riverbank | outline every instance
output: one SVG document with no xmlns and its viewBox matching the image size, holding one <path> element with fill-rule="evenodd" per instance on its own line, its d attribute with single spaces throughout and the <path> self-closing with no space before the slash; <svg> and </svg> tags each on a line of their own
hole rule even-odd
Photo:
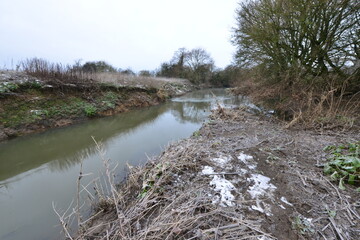
<svg viewBox="0 0 360 240">
<path fill-rule="evenodd" d="M 91 80 L 77 83 L 62 83 L 53 79 L 50 81 L 40 79 L 26 74 L 22 72 L 8 71 L 2 71 L 0 74 L 0 141 L 27 134 L 44 131 L 48 129 L 61 127 L 81 122 L 98 117 L 108 116 L 138 108 L 152 106 L 160 103 L 171 97 L 181 95 L 193 89 L 189 81 L 182 79 L 173 79 L 127 76 L 114 73 L 104 73 L 93 75 Z"/>
<path fill-rule="evenodd" d="M 115 193 L 116 198 L 103 198 L 98 205 L 97 213 L 80 234 L 78 239 L 264 239 L 359 239 L 360 216 L 359 193 L 354 186 L 348 184 L 344 190 L 339 189 L 336 183 L 330 181 L 328 176 L 324 176 L 322 167 L 326 162 L 327 153 L 323 150 L 325 147 L 359 141 L 358 132 L 340 132 L 328 131 L 321 134 L 312 130 L 285 129 L 284 124 L 271 116 L 255 115 L 244 108 L 233 110 L 219 108 L 213 114 L 210 120 L 190 138 L 171 145 L 158 157 L 143 167 L 131 168 L 128 178 Z"/>
</svg>

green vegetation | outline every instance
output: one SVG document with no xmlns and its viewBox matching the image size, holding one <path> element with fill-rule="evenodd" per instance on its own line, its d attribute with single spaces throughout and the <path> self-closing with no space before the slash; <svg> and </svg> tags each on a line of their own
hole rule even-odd
<svg viewBox="0 0 360 240">
<path fill-rule="evenodd" d="M 0 93 L 4 93 L 11 92 L 15 90 L 19 87 L 17 84 L 11 83 L 5 82 L 7 83 L 0 83 Z"/>
<path fill-rule="evenodd" d="M 306 235 L 315 233 L 315 230 L 313 224 L 307 219 L 302 216 L 296 216 L 292 223 L 292 228 L 297 231 L 302 235 Z"/>
<path fill-rule="evenodd" d="M 155 166 L 154 166 L 153 170 L 152 170 L 144 181 L 141 189 L 139 195 L 136 197 L 140 198 L 144 198 L 150 191 L 154 191 L 154 190 L 158 191 L 162 191 L 163 190 L 161 187 L 156 189 L 155 190 L 154 186 L 157 180 L 161 177 L 168 166 L 168 164 L 164 164 L 164 165 L 159 163 Z"/>
<path fill-rule="evenodd" d="M 174 54 L 172 58 L 169 62 L 162 63 L 159 70 L 157 71 L 156 76 L 166 77 L 171 78 L 184 78 L 190 80 L 193 84 L 198 85 L 202 85 L 220 87 L 229 87 L 232 82 L 234 81 L 235 77 L 233 73 L 236 67 L 232 66 L 229 66 L 223 70 L 224 69 L 217 69 L 215 66 L 214 61 L 210 55 L 207 51 L 201 48 L 197 48 L 190 50 L 183 48 L 179 48 Z"/>
<path fill-rule="evenodd" d="M 70 119 L 76 117 L 92 117 L 103 111 L 115 108 L 118 100 L 124 97 L 123 93 L 116 91 L 109 91 L 93 94 L 93 99 L 89 100 L 78 94 L 71 94 L 64 96 L 42 92 L 42 89 L 37 88 L 25 88 L 24 85 L 15 85 L 11 89 L 15 92 L 21 88 L 27 96 L 25 99 L 19 98 L 7 99 L 2 101 L 9 101 L 9 103 L 4 102 L 0 116 L 0 124 L 2 124 L 6 127 L 16 127 L 25 124 L 35 123 L 40 120 L 66 118 Z M 27 84 L 27 87 L 33 86 L 31 83 L 31 85 Z M 9 84 L 8 86 L 13 86 Z"/>
<path fill-rule="evenodd" d="M 4 111 L 0 113 L 0 122 L 6 127 L 16 127 L 23 124 L 28 124 L 33 123 L 39 120 L 47 118 L 70 118 L 82 112 L 82 108 L 85 111 L 87 104 L 85 101 L 80 98 L 76 97 L 62 98 L 45 98 L 39 93 L 33 99 L 29 99 L 25 101 L 21 99 L 16 101 L 11 104 L 7 104 L 3 106 Z"/>
<path fill-rule="evenodd" d="M 97 112 L 97 108 L 94 105 L 87 103 L 85 104 L 84 105 L 84 109 L 83 109 L 87 117 L 91 117 L 95 116 Z"/>
<path fill-rule="evenodd" d="M 138 75 L 141 76 L 146 77 L 150 77 L 154 75 L 153 73 L 147 70 L 141 70 Z"/>
<path fill-rule="evenodd" d="M 85 72 L 117 72 L 117 70 L 112 66 L 104 61 L 95 61 L 93 62 L 87 62 L 83 65 L 81 66 L 79 70 L 81 70 Z"/>
<path fill-rule="evenodd" d="M 104 94 L 104 96 L 99 100 L 101 101 L 100 103 L 102 106 L 102 110 L 105 110 L 115 108 L 117 102 L 119 98 L 117 94 L 113 92 L 109 91 Z"/>
<path fill-rule="evenodd" d="M 200 135 L 200 131 L 198 130 L 197 130 L 193 132 L 192 136 L 197 137 L 201 136 Z"/>
<path fill-rule="evenodd" d="M 179 48 L 174 54 L 174 55 L 169 63 L 163 63 L 160 69 L 157 74 L 157 76 L 179 78 L 184 78 L 189 79 L 192 83 L 197 84 L 208 82 L 211 76 L 212 71 L 214 68 L 214 61 L 211 57 L 210 54 L 203 49 L 199 48 L 188 50 L 184 48 Z"/>
<path fill-rule="evenodd" d="M 339 189 L 345 189 L 344 182 L 348 183 L 352 185 L 359 185 L 360 181 L 360 142 L 355 143 L 348 143 L 347 145 L 333 146 L 328 146 L 323 150 L 330 152 L 331 156 L 328 158 L 329 162 L 325 165 L 324 169 L 324 173 L 329 175 L 333 181 L 339 181 Z M 360 190 L 360 188 L 357 189 Z"/>
</svg>

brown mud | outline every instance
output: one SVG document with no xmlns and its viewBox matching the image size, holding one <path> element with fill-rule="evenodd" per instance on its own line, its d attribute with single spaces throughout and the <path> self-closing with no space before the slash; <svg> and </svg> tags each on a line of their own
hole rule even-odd
<svg viewBox="0 0 360 240">
<path fill-rule="evenodd" d="M 284 129 L 284 124 L 272 117 L 252 114 L 245 109 L 229 110 L 219 108 L 193 137 L 171 145 L 158 157 L 143 167 L 131 168 L 127 180 L 121 184 L 115 209 L 114 201 L 101 201 L 98 205 L 97 214 L 78 235 L 77 239 L 255 239 L 259 240 L 272 239 L 290 240 L 301 239 L 360 239 L 360 193 L 356 191 L 354 186 L 346 185 L 346 190 L 340 190 L 335 182 L 330 182 L 329 177 L 323 174 L 322 166 L 326 161 L 326 154 L 322 149 L 327 146 L 359 141 L 359 132 L 319 132 L 308 130 Z"/>
</svg>

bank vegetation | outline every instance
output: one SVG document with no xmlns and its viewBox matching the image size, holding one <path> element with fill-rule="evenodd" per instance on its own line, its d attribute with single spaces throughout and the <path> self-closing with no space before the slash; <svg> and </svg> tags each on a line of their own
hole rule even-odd
<svg viewBox="0 0 360 240">
<path fill-rule="evenodd" d="M 82 65 L 64 65 L 57 63 L 51 63 L 42 59 L 34 58 L 21 62 L 21 68 L 16 71 L 0 71 L 0 141 L 30 133 L 43 131 L 52 128 L 66 126 L 93 118 L 107 116 L 137 108 L 151 106 L 165 101 L 172 96 L 181 95 L 193 89 L 193 85 L 188 80 L 182 79 L 141 76 L 115 71 L 113 67 L 101 61 Z"/>
<path fill-rule="evenodd" d="M 266 104 L 276 110 L 285 119 L 290 121 L 289 126 L 298 124 L 308 127 L 322 128 L 351 127 L 359 123 L 360 60 L 360 3 L 355 0 L 334 0 L 322 1 L 302 0 L 298 1 L 264 0 L 251 0 L 240 3 L 236 13 L 236 25 L 233 32 L 233 43 L 237 48 L 236 57 L 236 64 L 240 71 L 238 78 L 239 93 L 250 94 L 256 101 Z"/>
</svg>

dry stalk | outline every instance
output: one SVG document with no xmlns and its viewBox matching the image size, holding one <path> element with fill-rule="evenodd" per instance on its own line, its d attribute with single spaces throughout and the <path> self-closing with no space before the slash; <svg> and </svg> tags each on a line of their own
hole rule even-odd
<svg viewBox="0 0 360 240">
<path fill-rule="evenodd" d="M 289 128 L 300 122 L 302 118 L 303 114 L 301 110 L 299 110 L 299 112 L 294 114 L 293 120 L 289 122 L 289 123 L 285 125 L 285 129 Z"/>
<path fill-rule="evenodd" d="M 83 161 L 81 161 L 80 166 L 80 170 L 79 175 L 77 181 L 77 197 L 76 202 L 77 200 L 76 208 L 76 212 L 78 227 L 78 231 L 81 231 L 81 222 L 80 205 L 80 188 L 82 175 L 82 171 Z"/>
<path fill-rule="evenodd" d="M 58 217 L 60 221 L 62 227 L 66 237 L 72 240 L 73 240 L 73 239 L 67 227 L 68 225 L 66 220 L 65 219 L 66 214 L 69 209 L 69 208 L 65 211 L 63 215 L 60 215 L 56 209 L 54 202 L 52 202 L 52 206 L 54 211 Z M 70 206 L 72 205 L 71 203 Z"/>
<path fill-rule="evenodd" d="M 104 165 L 108 183 L 110 186 L 110 192 L 112 196 L 112 201 L 115 206 L 118 219 L 118 223 L 121 230 L 122 228 L 122 224 L 123 214 L 120 209 L 118 204 L 119 200 L 119 194 L 116 189 L 112 173 L 114 169 L 110 170 L 109 158 L 108 160 L 106 157 L 104 148 L 97 142 L 93 136 L 92 137 L 92 138 L 96 145 L 96 149 Z"/>
</svg>

